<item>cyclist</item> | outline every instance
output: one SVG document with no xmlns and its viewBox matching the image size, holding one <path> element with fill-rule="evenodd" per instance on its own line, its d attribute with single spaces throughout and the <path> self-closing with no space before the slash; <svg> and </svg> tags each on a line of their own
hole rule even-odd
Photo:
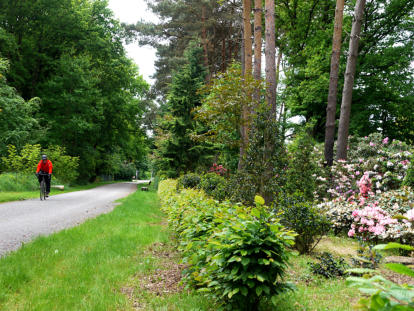
<svg viewBox="0 0 414 311">
<path fill-rule="evenodd" d="M 36 172 L 36 176 L 38 177 L 39 183 L 42 181 L 42 178 L 45 178 L 46 186 L 46 197 L 48 197 L 50 192 L 51 178 L 53 167 L 52 162 L 48 159 L 46 155 L 42 155 L 42 158 L 38 164 Z M 46 175 L 41 177 L 40 173 Z"/>
</svg>

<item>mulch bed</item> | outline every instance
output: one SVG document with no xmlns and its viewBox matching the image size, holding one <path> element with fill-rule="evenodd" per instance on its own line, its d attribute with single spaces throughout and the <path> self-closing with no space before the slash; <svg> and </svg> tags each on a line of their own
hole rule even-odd
<svg viewBox="0 0 414 311">
<path fill-rule="evenodd" d="M 143 275 L 141 274 L 135 277 L 137 281 L 137 287 L 125 287 L 121 289 L 121 292 L 125 294 L 132 303 L 134 310 L 145 310 L 145 304 L 139 301 L 135 293 L 144 291 L 150 294 L 160 297 L 180 292 L 183 290 L 183 285 L 181 284 L 182 272 L 186 267 L 185 265 L 179 263 L 179 253 L 169 245 L 162 243 L 153 243 L 143 254 L 144 257 L 151 257 L 158 262 L 158 266 L 162 267 Z"/>
</svg>

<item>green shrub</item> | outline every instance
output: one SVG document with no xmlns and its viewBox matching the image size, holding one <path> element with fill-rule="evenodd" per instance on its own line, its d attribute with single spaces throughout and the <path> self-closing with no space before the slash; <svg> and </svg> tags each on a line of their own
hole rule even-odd
<svg viewBox="0 0 414 311">
<path fill-rule="evenodd" d="M 0 175 L 0 192 L 18 192 L 31 191 L 35 191 L 39 189 L 39 185 L 38 180 L 33 173 L 29 174 L 17 173 L 4 173 Z M 58 184 L 62 184 L 61 181 L 55 178 L 52 178 L 52 185 Z"/>
<path fill-rule="evenodd" d="M 201 179 L 199 175 L 193 173 L 189 173 L 182 176 L 178 179 L 177 188 L 177 189 L 186 188 L 196 188 L 200 183 Z"/>
<path fill-rule="evenodd" d="M 323 276 L 326 278 L 332 278 L 341 277 L 347 275 L 346 270 L 350 267 L 343 258 L 335 258 L 331 253 L 325 252 L 316 258 L 320 261 L 316 263 L 308 263 L 311 269 L 312 273 Z"/>
<path fill-rule="evenodd" d="M 314 207 L 312 203 L 305 200 L 300 193 L 286 196 L 281 194 L 275 205 L 276 212 L 282 212 L 282 218 L 281 223 L 298 234 L 295 239 L 295 247 L 301 254 L 310 253 L 319 242 L 323 235 L 324 235 L 330 230 L 330 224 L 324 215 L 321 215 L 320 210 Z"/>
<path fill-rule="evenodd" d="M 289 252 L 288 247 L 292 245 L 294 240 L 294 233 L 285 229 L 273 215 L 263 206 L 264 200 L 258 196 L 256 200 L 256 209 L 228 202 L 219 202 L 210 198 L 202 191 L 191 189 L 185 189 L 180 192 L 176 191 L 177 182 L 170 180 L 160 182 L 159 193 L 163 211 L 167 213 L 170 226 L 174 231 L 178 241 L 178 248 L 183 252 L 183 260 L 189 267 L 185 272 L 184 279 L 189 286 L 193 286 L 215 298 L 226 308 L 230 310 L 247 310 L 256 308 L 261 297 L 271 298 L 292 287 L 281 281 L 287 266 Z"/>
<path fill-rule="evenodd" d="M 71 183 L 75 181 L 78 176 L 79 157 L 73 157 L 66 154 L 66 148 L 57 145 L 53 145 L 44 150 L 43 151 L 53 163 L 53 174 L 55 178 L 60 180 L 64 183 Z"/>
<path fill-rule="evenodd" d="M 288 256 L 287 247 L 293 244 L 293 235 L 285 230 L 283 226 L 271 218 L 264 210 L 255 209 L 226 220 L 211 236 L 208 244 L 211 254 L 207 258 L 203 284 L 214 297 L 226 303 L 226 308 L 230 310 L 255 310 L 259 304 L 261 297 L 269 297 L 273 301 L 279 293 L 294 287 L 281 281 L 288 263 Z M 254 213 L 257 217 L 252 217 Z"/>
<path fill-rule="evenodd" d="M 304 197 L 308 200 L 314 201 L 314 193 L 316 189 L 316 176 L 320 176 L 321 172 L 317 165 L 317 160 L 314 152 L 315 142 L 310 134 L 313 124 L 312 122 L 306 126 L 304 130 L 299 132 L 293 142 L 288 145 L 288 167 L 286 173 L 286 185 L 283 189 L 288 193 L 292 194 L 299 190 L 302 192 Z"/>
<path fill-rule="evenodd" d="M 376 275 L 370 278 L 367 277 L 368 273 L 375 274 L 375 270 L 363 269 L 352 269 L 351 272 L 356 273 L 363 274 L 363 277 L 348 277 L 347 282 L 348 286 L 357 287 L 364 295 L 371 295 L 367 298 L 362 298 L 354 309 L 368 311 L 410 311 L 414 310 L 414 286 L 405 284 L 401 285 L 395 283 L 387 279 L 380 275 Z M 414 278 L 414 270 L 409 267 L 396 263 L 389 263 L 384 266 L 395 273 Z M 398 249 L 409 251 L 414 251 L 414 247 L 397 243 L 390 243 L 386 244 L 378 245 L 374 247 L 374 251 L 384 251 Z"/>
<path fill-rule="evenodd" d="M 215 173 L 210 173 L 206 174 L 201 177 L 201 181 L 199 185 L 200 188 L 204 190 L 206 194 L 212 197 L 217 200 L 221 201 L 225 199 L 227 195 L 227 182 L 225 178 Z"/>
<path fill-rule="evenodd" d="M 411 159 L 411 161 L 405 177 L 403 183 L 403 185 L 408 186 L 414 189 L 414 155 Z"/>
<path fill-rule="evenodd" d="M 2 157 L 3 166 L 7 172 L 21 173 L 30 175 L 35 172 L 42 153 L 47 154 L 49 159 L 53 162 L 53 175 L 58 179 L 66 183 L 71 183 L 77 178 L 78 174 L 77 170 L 79 163 L 79 158 L 68 156 L 64 147 L 56 146 L 50 146 L 46 149 L 42 150 L 41 145 L 33 145 L 27 144 L 19 152 L 14 145 L 8 145 L 8 153 L 7 157 Z"/>
</svg>

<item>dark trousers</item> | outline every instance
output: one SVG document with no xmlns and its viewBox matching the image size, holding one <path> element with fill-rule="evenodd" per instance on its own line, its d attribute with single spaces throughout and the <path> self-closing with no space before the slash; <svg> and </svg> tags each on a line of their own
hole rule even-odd
<svg viewBox="0 0 414 311">
<path fill-rule="evenodd" d="M 42 178 L 44 178 L 46 185 L 46 193 L 50 193 L 51 181 L 51 175 L 50 177 L 47 175 L 40 175 L 38 176 L 39 184 L 42 180 Z"/>
</svg>

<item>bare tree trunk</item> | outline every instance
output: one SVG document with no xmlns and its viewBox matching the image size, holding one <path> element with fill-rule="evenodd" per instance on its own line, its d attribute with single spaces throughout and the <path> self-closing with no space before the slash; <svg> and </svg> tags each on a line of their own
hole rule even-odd
<svg viewBox="0 0 414 311">
<path fill-rule="evenodd" d="M 275 97 L 276 107 L 277 105 L 277 90 L 280 78 L 280 66 L 282 58 L 282 51 L 280 47 L 279 46 L 278 59 L 277 57 L 276 70 L 276 80 L 275 87 L 276 93 Z"/>
<path fill-rule="evenodd" d="M 337 101 L 338 77 L 339 73 L 340 57 L 342 39 L 342 35 L 343 13 L 345 0 L 337 0 L 335 15 L 335 23 L 333 36 L 332 53 L 331 60 L 330 79 L 328 99 L 326 113 L 327 111 L 325 138 L 325 158 L 327 165 L 332 166 L 333 162 L 333 153 L 335 134 L 336 107 Z"/>
<path fill-rule="evenodd" d="M 243 75 L 251 75 L 252 71 L 252 32 L 250 16 L 252 8 L 251 5 L 251 0 L 243 0 L 243 20 L 244 48 Z M 245 155 L 248 144 L 248 135 L 249 127 L 248 123 L 249 115 L 249 106 L 242 106 L 242 113 L 240 130 L 241 138 L 240 150 L 238 168 L 241 169 L 243 165 L 243 159 Z"/>
<path fill-rule="evenodd" d="M 206 20 L 206 9 L 204 5 L 202 8 L 202 41 L 204 53 L 204 65 L 206 69 L 207 71 L 209 67 L 208 56 L 208 44 L 207 39 Z"/>
<path fill-rule="evenodd" d="M 262 42 L 262 0 L 255 0 L 254 19 L 254 71 L 253 75 L 256 80 L 261 80 L 261 76 Z"/>
<path fill-rule="evenodd" d="M 224 37 L 222 40 L 222 64 L 221 69 L 223 73 L 226 69 L 226 40 Z"/>
<path fill-rule="evenodd" d="M 243 0 L 243 22 L 244 28 L 243 26 L 244 38 L 244 49 L 245 57 L 244 61 L 245 65 L 245 69 L 244 74 L 251 74 L 252 70 L 252 32 L 250 16 L 252 7 L 251 6 L 251 0 Z"/>
<path fill-rule="evenodd" d="M 340 119 L 338 132 L 337 153 L 337 159 L 347 159 L 347 151 L 349 128 L 351 108 L 353 87 L 355 76 L 359 42 L 360 38 L 361 28 L 366 0 L 357 0 L 354 13 L 354 19 L 352 27 L 348 56 L 342 100 Z"/>
<path fill-rule="evenodd" d="M 265 0 L 265 26 L 266 46 L 265 51 L 266 69 L 265 67 L 266 74 L 267 90 L 266 95 L 267 103 L 271 108 L 272 114 L 272 118 L 275 119 L 276 113 L 276 69 L 275 58 L 276 54 L 275 49 L 275 16 L 274 18 L 275 10 L 275 4 L 274 0 Z"/>
</svg>

